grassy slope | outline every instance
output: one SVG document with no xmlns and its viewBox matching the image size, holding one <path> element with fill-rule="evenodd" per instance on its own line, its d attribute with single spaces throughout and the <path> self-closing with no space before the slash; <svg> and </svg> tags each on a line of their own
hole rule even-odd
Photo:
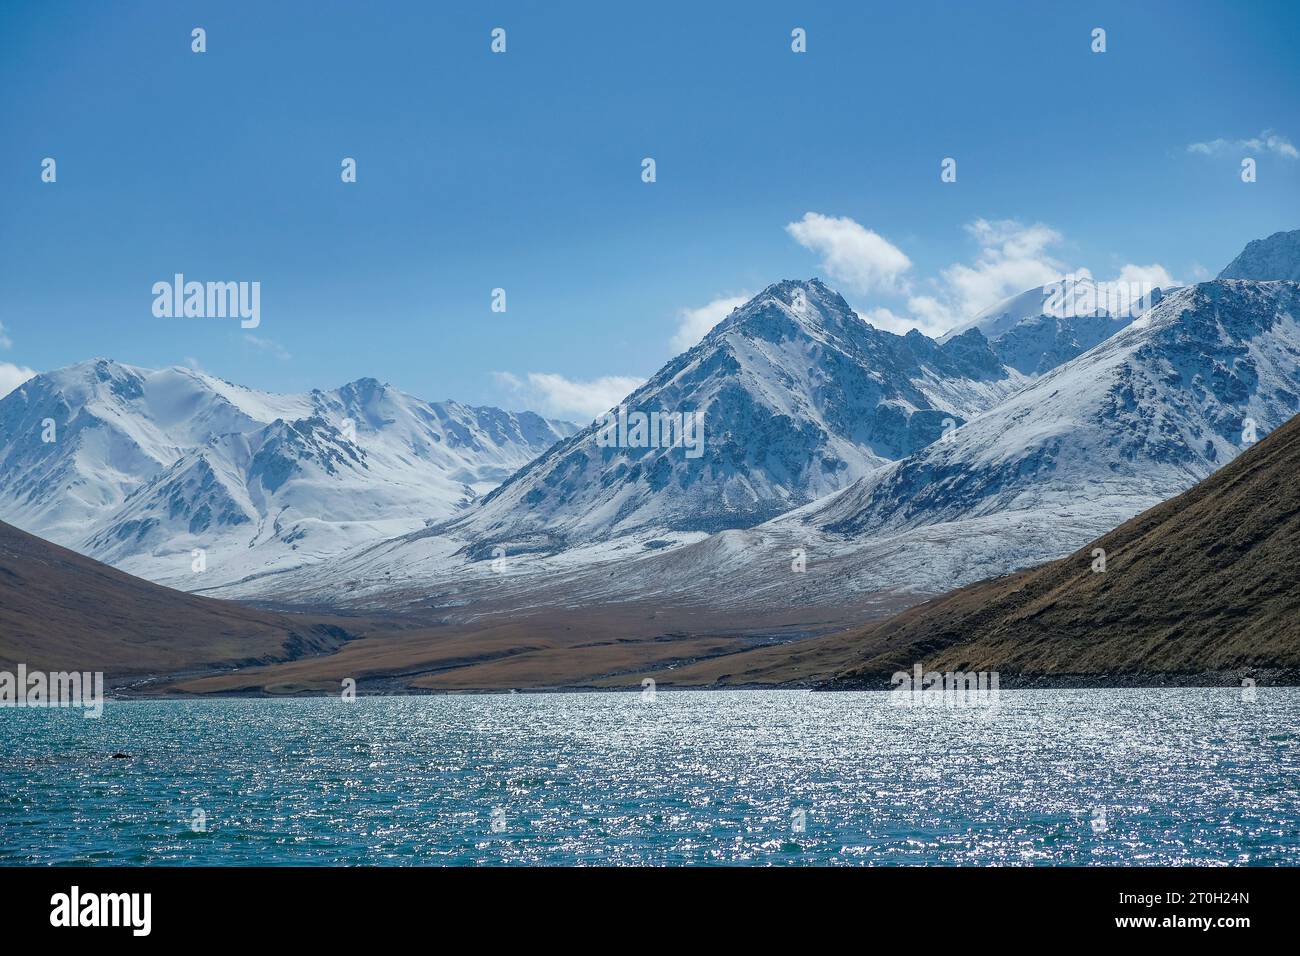
<svg viewBox="0 0 1300 956">
<path fill-rule="evenodd" d="M 103 670 L 109 677 L 180 670 L 212 664 L 278 660 L 335 650 L 349 635 L 344 621 L 263 611 L 227 602 L 193 596 L 141 580 L 0 522 L 0 666 L 8 669 L 20 662 L 39 669 Z"/>
</svg>

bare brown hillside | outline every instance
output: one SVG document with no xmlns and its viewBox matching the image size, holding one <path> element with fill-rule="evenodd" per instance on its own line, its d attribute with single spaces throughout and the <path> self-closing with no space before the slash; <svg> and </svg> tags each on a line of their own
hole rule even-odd
<svg viewBox="0 0 1300 956">
<path fill-rule="evenodd" d="M 141 580 L 0 522 L 0 667 L 24 663 L 33 668 L 103 670 L 109 677 L 181 670 L 215 664 L 267 662 L 332 651 L 350 637 L 346 621 L 263 611 L 227 602 L 193 596 Z"/>
</svg>

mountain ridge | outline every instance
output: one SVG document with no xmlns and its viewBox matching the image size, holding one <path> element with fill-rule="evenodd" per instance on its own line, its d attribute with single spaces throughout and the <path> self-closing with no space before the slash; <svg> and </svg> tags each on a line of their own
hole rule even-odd
<svg viewBox="0 0 1300 956">
<path fill-rule="evenodd" d="M 254 570 L 313 561 L 367 540 L 389 537 L 452 514 L 577 427 L 529 413 L 420 400 L 369 377 L 332 389 L 285 396 L 258 392 L 188 368 L 147 369 L 95 358 L 29 380 L 0 401 L 0 517 L 68 546 L 157 581 L 193 588 L 190 563 L 195 549 L 206 552 L 207 580 L 238 580 Z"/>
<path fill-rule="evenodd" d="M 1216 280 L 1177 291 L 1140 319 L 1080 357 L 1047 373 L 989 412 L 911 458 L 880 470 L 826 505 L 820 522 L 834 534 L 868 534 L 906 529 L 919 512 L 929 523 L 1052 503 L 1052 488 L 1060 501 L 1144 475 L 1154 495 L 1169 498 L 1240 452 L 1247 431 L 1261 437 L 1300 410 L 1300 285 Z"/>
<path fill-rule="evenodd" d="M 968 585 L 880 622 L 783 646 L 747 651 L 652 676 L 666 685 L 794 685 L 846 690 L 889 687 L 891 674 L 920 663 L 929 671 L 1000 671 L 1004 681 L 1023 683 L 1178 683 L 1199 674 L 1230 684 L 1250 675 L 1293 682 L 1300 678 L 1300 502 L 1300 419 L 1298 415 L 1219 471 L 1187 491 L 1140 514 L 1065 557 L 1025 571 Z M 1098 554 L 1104 555 L 1104 571 L 1098 571 Z"/>
<path fill-rule="evenodd" d="M 1300 281 L 1300 230 L 1278 231 L 1266 238 L 1250 241 L 1239 255 L 1220 272 L 1218 279 L 1248 279 L 1258 281 Z"/>
<path fill-rule="evenodd" d="M 341 556 L 325 581 L 291 573 L 268 582 L 246 582 L 231 595 L 256 596 L 262 586 L 280 600 L 326 600 L 331 592 L 362 608 L 386 601 L 443 608 L 451 618 L 470 619 L 476 606 L 565 606 L 652 598 L 757 613 L 763 606 L 802 607 L 822 620 L 873 605 L 919 600 L 961 584 L 1051 560 L 1204 478 L 1256 440 L 1293 415 L 1300 400 L 1300 301 L 1295 283 L 1216 280 L 1175 290 L 1100 344 L 1039 376 L 1005 375 L 1006 396 L 966 420 L 947 412 L 951 426 L 904 457 L 874 465 L 850 485 L 766 517 L 758 510 L 726 523 L 620 522 L 637 507 L 589 507 L 628 473 L 592 471 L 581 433 L 543 455 L 462 516 Z M 808 325 L 793 307 L 796 288 L 814 309 L 811 335 L 819 343 L 870 328 L 845 307 L 826 313 L 820 283 L 789 281 L 774 284 L 723 322 L 695 349 L 669 363 L 657 378 L 670 381 L 735 349 L 722 349 L 740 329 L 760 343 L 782 342 Z M 545 514 L 547 495 L 567 482 L 595 492 L 576 512 L 614 519 L 599 534 L 573 534 Z M 938 344 L 917 333 L 885 337 L 870 329 L 869 345 L 905 351 L 918 369 Z M 950 350 L 973 345 L 985 370 L 997 367 L 984 333 L 972 329 L 946 343 Z M 808 574 L 788 574 L 792 560 L 806 562 Z M 908 385 L 919 393 L 932 384 L 921 375 Z M 666 492 L 678 491 L 669 471 Z"/>
<path fill-rule="evenodd" d="M 688 461 L 673 449 L 597 447 L 598 423 L 580 432 L 516 473 L 463 516 L 431 530 L 472 540 L 476 554 L 486 554 L 489 545 L 554 550 L 579 541 L 604 539 L 639 529 L 702 531 L 751 525 L 839 488 L 873 468 L 931 442 L 943 432 L 1023 384 L 1023 376 L 1002 366 L 978 331 L 943 345 L 914 332 L 902 337 L 871 327 L 819 279 L 775 282 L 713 328 L 698 345 L 670 361 L 622 403 L 629 409 L 679 411 L 702 416 L 705 447 L 699 461 Z"/>
</svg>

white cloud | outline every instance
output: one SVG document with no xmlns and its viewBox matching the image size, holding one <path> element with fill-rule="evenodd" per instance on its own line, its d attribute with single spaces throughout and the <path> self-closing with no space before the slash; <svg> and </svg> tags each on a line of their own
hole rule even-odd
<svg viewBox="0 0 1300 956">
<path fill-rule="evenodd" d="M 935 337 L 942 334 L 954 325 L 951 308 L 932 295 L 919 295 L 908 298 L 908 308 L 914 317 L 907 325 L 907 330 L 914 327 L 926 334 Z"/>
<path fill-rule="evenodd" d="M 0 348 L 8 349 L 12 348 L 13 343 L 7 334 L 5 329 L 3 323 L 0 323 Z"/>
<path fill-rule="evenodd" d="M 747 302 L 752 297 L 748 292 L 737 296 L 719 297 L 698 308 L 682 308 L 679 313 L 679 325 L 671 341 L 674 352 L 686 351 L 698 343 L 716 325 L 734 310 Z"/>
<path fill-rule="evenodd" d="M 1300 151 L 1290 141 L 1271 130 L 1264 130 L 1258 136 L 1246 139 L 1231 140 L 1222 138 L 1209 141 L 1188 144 L 1187 152 L 1204 155 L 1215 155 L 1226 151 L 1259 153 L 1270 152 L 1287 159 L 1300 159 Z"/>
<path fill-rule="evenodd" d="M 1042 223 L 1025 224 L 1015 220 L 977 220 L 964 227 L 979 247 L 974 262 L 953 264 L 928 283 L 928 290 L 917 290 L 906 275 L 912 264 L 906 255 L 884 238 L 847 217 L 836 218 L 808 212 L 800 222 L 787 224 L 786 231 L 804 246 L 823 255 L 822 268 L 830 278 L 858 294 L 881 293 L 907 296 L 907 317 L 886 306 L 866 310 L 863 317 L 877 327 L 904 332 L 914 327 L 929 335 L 937 335 L 1005 298 L 1057 279 L 1067 271 L 1065 264 L 1051 251 L 1064 240 L 1059 232 Z"/>
<path fill-rule="evenodd" d="M 289 360 L 293 357 L 285 348 L 278 343 L 270 339 L 261 337 L 251 334 L 245 334 L 243 337 L 244 341 L 258 349 L 266 352 L 281 360 Z"/>
<path fill-rule="evenodd" d="M 1147 285 L 1167 289 L 1181 284 L 1162 265 L 1153 263 L 1145 266 L 1133 264 L 1126 264 L 1122 267 L 1118 276 L 1114 281 L 1131 286 L 1138 284 Z"/>
<path fill-rule="evenodd" d="M 0 398 L 4 397 L 38 373 L 32 369 L 9 363 L 0 362 Z"/>
<path fill-rule="evenodd" d="M 1008 297 L 1059 278 L 1066 271 L 1065 264 L 1048 251 L 1063 240 L 1060 233 L 1041 223 L 1026 225 L 1014 220 L 994 221 L 979 219 L 964 227 L 980 246 L 973 265 L 955 264 L 941 272 L 952 314 L 952 325 Z"/>
<path fill-rule="evenodd" d="M 872 309 L 864 310 L 861 314 L 862 318 L 874 327 L 899 334 L 903 334 L 920 324 L 914 319 L 899 315 L 887 307 L 879 307 Z"/>
<path fill-rule="evenodd" d="M 593 420 L 617 405 L 621 400 L 644 383 L 642 379 L 625 376 L 605 376 L 589 381 L 576 381 L 554 373 L 529 372 L 524 380 L 509 372 L 495 372 L 498 382 L 520 395 L 532 409 L 550 415 L 577 418 L 586 421 Z"/>
<path fill-rule="evenodd" d="M 1065 241 L 1060 232 L 1042 223 L 1025 224 L 1020 221 L 977 219 L 964 227 L 978 248 L 970 263 L 954 263 L 925 284 L 925 289 L 907 290 L 906 314 L 885 306 L 865 310 L 862 317 L 877 327 L 899 333 L 915 328 L 930 336 L 938 336 L 1004 300 L 1028 290 L 1060 279 L 1068 274 L 1078 278 L 1092 278 L 1090 270 L 1082 267 L 1069 268 L 1056 251 Z M 1140 265 L 1130 263 L 1123 266 L 1112 283 L 1122 283 L 1131 288 L 1138 284 L 1168 288 L 1180 284 L 1161 264 Z"/>
<path fill-rule="evenodd" d="M 860 294 L 876 292 L 900 292 L 906 289 L 905 273 L 911 268 L 911 261 L 902 251 L 878 234 L 847 217 L 830 217 L 808 211 L 801 220 L 786 225 L 785 230 L 801 245 L 822 256 L 821 269 L 827 277 Z"/>
</svg>

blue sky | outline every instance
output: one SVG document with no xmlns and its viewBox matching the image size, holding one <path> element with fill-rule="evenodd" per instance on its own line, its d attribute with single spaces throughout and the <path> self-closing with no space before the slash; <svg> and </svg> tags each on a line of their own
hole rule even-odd
<svg viewBox="0 0 1300 956">
<path fill-rule="evenodd" d="M 189 363 L 241 384 L 282 392 L 333 386 L 368 374 L 425 398 L 529 408 L 580 419 L 654 371 L 741 296 L 782 278 L 822 275 L 871 321 L 901 331 L 913 324 L 936 333 L 987 297 L 1036 285 L 1047 272 L 1084 269 L 1114 279 L 1128 266 L 1187 282 L 1214 275 L 1249 239 L 1300 226 L 1300 3 L 1272 3 L 554 3 L 167 3 L 9 3 L 0 7 L 0 387 L 24 369 L 47 370 L 101 354 L 144 367 Z M 233 320 L 155 318 L 150 287 L 179 271 L 196 280 L 261 282 L 261 326 L 246 332 Z M 358 182 L 340 182 L 342 157 L 357 159 Z M 1242 157 L 1257 159 L 1258 182 L 1240 181 Z M 207 53 L 190 52 L 193 27 L 207 29 Z M 957 182 L 940 182 L 942 158 L 957 159 Z M 506 29 L 506 53 L 489 51 L 492 28 Z M 1106 53 L 1090 52 L 1092 28 L 1106 29 Z M 42 158 L 56 158 L 57 182 L 41 182 Z M 793 28 L 807 30 L 807 53 L 791 52 Z M 655 158 L 657 182 L 642 183 L 642 158 Z M 506 313 L 490 310 L 492 289 L 506 289 Z"/>
</svg>

